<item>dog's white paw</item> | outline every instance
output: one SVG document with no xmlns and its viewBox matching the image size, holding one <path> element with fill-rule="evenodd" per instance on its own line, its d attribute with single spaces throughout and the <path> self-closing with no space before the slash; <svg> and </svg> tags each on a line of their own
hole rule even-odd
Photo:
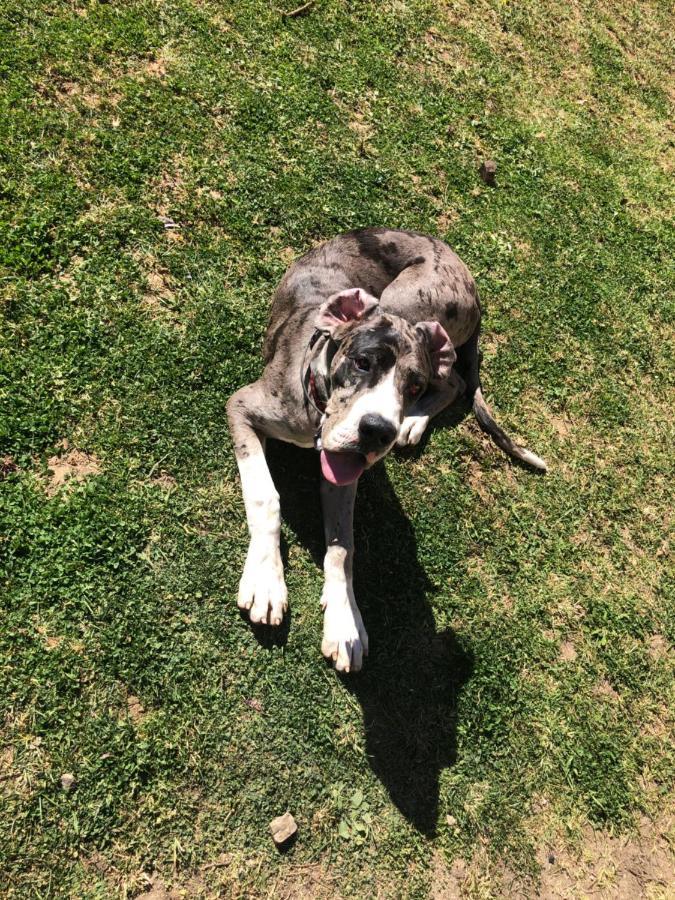
<svg viewBox="0 0 675 900">
<path fill-rule="evenodd" d="M 239 585 L 238 602 L 239 608 L 248 610 L 250 622 L 279 626 L 288 607 L 287 598 L 287 590 L 284 579 L 282 562 L 278 548 L 265 550 L 251 543 L 242 577 Z"/>
<path fill-rule="evenodd" d="M 414 415 L 404 418 L 399 430 L 397 441 L 398 447 L 410 446 L 418 444 L 429 422 L 430 417 L 426 415 L 422 415 L 416 416 Z"/>
<path fill-rule="evenodd" d="M 326 598 L 321 600 L 324 608 L 324 622 L 322 646 L 322 652 L 325 657 L 333 660 L 336 670 L 343 672 L 356 672 L 361 669 L 364 656 L 368 654 L 368 638 L 360 612 L 354 602 L 347 598 L 335 600 Z"/>
</svg>

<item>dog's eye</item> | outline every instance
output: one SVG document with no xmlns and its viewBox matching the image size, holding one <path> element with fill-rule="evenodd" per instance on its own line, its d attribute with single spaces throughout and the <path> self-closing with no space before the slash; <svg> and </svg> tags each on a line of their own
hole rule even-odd
<svg viewBox="0 0 675 900">
<path fill-rule="evenodd" d="M 414 398 L 420 395 L 422 391 L 422 385 L 416 384 L 411 386 L 408 390 L 410 397 Z"/>
<path fill-rule="evenodd" d="M 354 363 L 356 367 L 359 371 L 366 372 L 370 371 L 370 362 L 367 357 L 362 356 L 354 358 Z"/>
</svg>

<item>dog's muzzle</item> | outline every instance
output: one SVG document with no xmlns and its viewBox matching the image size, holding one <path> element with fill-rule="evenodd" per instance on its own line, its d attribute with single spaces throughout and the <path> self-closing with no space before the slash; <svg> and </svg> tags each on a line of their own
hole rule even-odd
<svg viewBox="0 0 675 900">
<path fill-rule="evenodd" d="M 398 432 L 397 428 L 380 414 L 367 414 L 360 419 L 359 426 L 359 450 L 366 456 L 372 453 L 380 453 L 394 442 Z"/>
</svg>

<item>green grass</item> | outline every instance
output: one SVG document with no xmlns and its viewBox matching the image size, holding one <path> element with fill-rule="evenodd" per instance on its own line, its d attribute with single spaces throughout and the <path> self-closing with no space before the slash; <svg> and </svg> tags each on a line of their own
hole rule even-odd
<svg viewBox="0 0 675 900">
<path fill-rule="evenodd" d="M 672 96 L 673 18 L 669 2 L 467 2 L 319 0 L 305 15 L 286 19 L 271 0 L 76 3 L 6 0 L 0 26 L 0 451 L 6 458 L 0 490 L 0 723 L 0 879 L 5 897 L 133 897 L 159 878 L 187 896 L 294 896 L 309 879 L 311 896 L 424 897 L 464 858 L 464 894 L 484 897 L 536 891 L 543 847 L 575 854 L 589 826 L 631 836 L 647 817 L 664 835 L 663 813 L 672 799 L 674 586 L 668 556 L 673 524 L 675 361 Z M 466 419 L 433 431 L 422 454 L 394 457 L 362 479 L 357 514 L 356 589 L 373 647 L 364 674 L 341 680 L 320 659 L 321 529 L 314 453 L 272 446 L 270 463 L 281 490 L 291 617 L 279 641 L 250 631 L 233 602 L 246 548 L 246 527 L 224 412 L 228 395 L 258 374 L 268 300 L 290 260 L 317 242 L 351 227 L 386 224 L 445 237 L 471 267 L 486 305 L 483 385 L 501 419 L 551 465 L 544 479 L 513 467 Z M 48 464 L 64 441 L 97 459 L 100 473 L 50 492 Z M 299 840 L 285 857 L 272 847 L 267 822 L 288 808 L 300 823 Z M 497 188 L 485 187 L 476 173 L 485 157 L 498 161 Z M 65 771 L 78 779 L 75 791 L 60 788 Z M 183 226 L 166 231 L 159 215 Z"/>
</svg>

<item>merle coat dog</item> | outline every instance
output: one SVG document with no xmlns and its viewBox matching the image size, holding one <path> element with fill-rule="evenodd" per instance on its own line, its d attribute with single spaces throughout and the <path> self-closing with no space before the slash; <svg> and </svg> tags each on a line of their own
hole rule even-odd
<svg viewBox="0 0 675 900">
<path fill-rule="evenodd" d="M 248 611 L 252 622 L 280 625 L 288 604 L 280 551 L 280 502 L 265 459 L 265 440 L 268 436 L 320 451 L 326 545 L 322 652 L 342 671 L 359 671 L 369 643 L 352 589 L 353 513 L 357 482 L 362 472 L 384 457 L 392 447 L 417 444 L 431 419 L 466 391 L 480 425 L 506 453 L 536 469 L 546 471 L 544 460 L 513 442 L 495 421 L 480 389 L 478 344 L 481 311 L 475 283 L 468 269 L 448 245 L 438 239 L 413 232 L 377 228 L 351 232 L 328 241 L 297 260 L 285 274 L 273 298 L 264 349 L 265 368 L 260 380 L 237 391 L 228 402 L 228 415 L 241 481 L 251 541 L 239 589 L 238 606 Z M 457 370 L 458 353 L 462 363 L 462 377 Z"/>
</svg>

